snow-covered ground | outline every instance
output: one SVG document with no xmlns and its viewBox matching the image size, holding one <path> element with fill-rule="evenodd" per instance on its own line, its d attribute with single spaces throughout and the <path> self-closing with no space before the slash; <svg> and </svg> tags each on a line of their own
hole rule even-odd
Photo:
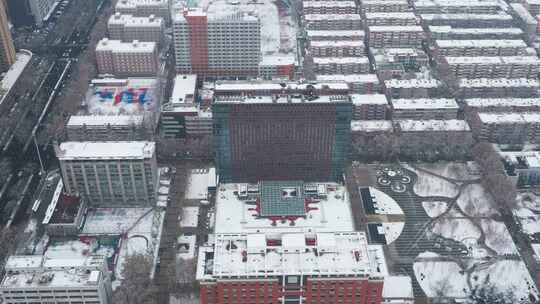
<svg viewBox="0 0 540 304">
<path fill-rule="evenodd" d="M 506 254 L 518 254 L 517 249 L 508 230 L 503 222 L 498 222 L 494 220 L 490 219 L 484 219 L 479 220 L 485 235 L 485 242 L 487 246 L 496 251 L 499 255 Z"/>
<path fill-rule="evenodd" d="M 446 211 L 448 207 L 446 202 L 440 201 L 426 201 L 421 203 L 425 211 L 429 217 L 434 218 L 438 216 L 439 216 Z"/>
<path fill-rule="evenodd" d="M 375 209 L 375 213 L 380 214 L 388 214 L 403 215 L 404 213 L 398 203 L 391 197 L 385 193 L 371 186 L 369 189 L 372 197 L 374 197 L 373 201 Z"/>
<path fill-rule="evenodd" d="M 432 232 L 436 234 L 456 241 L 461 242 L 467 239 L 478 239 L 481 235 L 480 229 L 476 227 L 471 220 L 464 218 L 449 218 L 445 216 L 436 220 L 433 224 L 432 228 Z"/>
<path fill-rule="evenodd" d="M 514 215 L 520 223 L 522 227 L 523 232 L 530 234 L 540 233 L 540 197 L 537 196 L 531 193 L 519 193 L 517 197 L 517 202 L 518 208 L 513 211 Z"/>
<path fill-rule="evenodd" d="M 384 230 L 385 237 L 387 244 L 389 244 L 395 241 L 400 235 L 403 230 L 405 223 L 403 222 L 391 222 L 387 223 L 382 223 L 382 226 Z"/>
<path fill-rule="evenodd" d="M 437 163 L 429 163 L 421 164 L 420 167 L 429 171 L 440 175 L 446 177 L 454 179 L 467 180 L 478 178 L 476 175 L 472 175 L 468 172 L 466 163 L 450 162 L 439 162 Z"/>
<path fill-rule="evenodd" d="M 414 185 L 413 189 L 416 194 L 420 196 L 434 196 L 453 197 L 458 194 L 458 187 L 452 183 L 423 171 L 417 170 L 409 166 L 404 166 L 408 169 L 416 173 L 418 177 L 417 181 Z"/>
<path fill-rule="evenodd" d="M 525 265 L 522 261 L 512 260 L 500 260 L 486 268 L 482 268 L 474 272 L 472 276 L 477 276 L 477 280 L 471 280 L 473 287 L 485 281 L 487 276 L 489 276 L 489 282 L 499 290 L 504 291 L 508 290 L 512 291 L 518 300 L 523 300 L 528 299 L 529 293 L 534 293 L 538 299 L 538 290 L 534 287 L 534 283 Z"/>
<path fill-rule="evenodd" d="M 150 208 L 98 208 L 89 210 L 87 214 L 84 226 L 82 230 L 82 234 L 122 234 L 131 227 L 146 214 L 150 213 L 152 209 Z"/>
<path fill-rule="evenodd" d="M 439 261 L 428 258 L 416 261 L 413 265 L 414 272 L 417 280 L 428 297 L 435 297 L 440 296 L 440 292 L 447 297 L 464 298 L 468 291 L 466 274 L 462 272 L 461 268 L 455 262 L 449 261 Z"/>
<path fill-rule="evenodd" d="M 533 251 L 534 249 L 535 255 L 535 259 L 540 262 L 540 243 L 535 243 L 531 244 Z"/>
<path fill-rule="evenodd" d="M 189 207 L 184 207 L 183 210 L 182 217 L 180 221 L 180 227 L 191 227 L 193 228 L 198 226 L 198 217 L 200 212 L 200 208 L 199 207 L 187 206 Z"/>
<path fill-rule="evenodd" d="M 493 206 L 493 202 L 489 193 L 479 184 L 472 184 L 464 187 L 461 194 L 457 200 L 457 203 L 464 212 L 469 215 L 475 217 L 481 217 L 490 216 L 498 214 L 496 210 Z"/>
</svg>

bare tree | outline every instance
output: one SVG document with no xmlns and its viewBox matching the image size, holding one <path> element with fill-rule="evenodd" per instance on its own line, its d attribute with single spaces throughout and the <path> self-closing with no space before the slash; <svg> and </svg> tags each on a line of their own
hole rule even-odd
<svg viewBox="0 0 540 304">
<path fill-rule="evenodd" d="M 121 285 L 114 291 L 113 298 L 113 303 L 118 304 L 156 304 L 156 298 L 158 291 L 158 289 L 150 277 L 150 273 L 152 268 L 152 260 L 150 256 L 141 254 L 137 254 L 126 257 L 121 274 L 123 279 Z"/>
</svg>

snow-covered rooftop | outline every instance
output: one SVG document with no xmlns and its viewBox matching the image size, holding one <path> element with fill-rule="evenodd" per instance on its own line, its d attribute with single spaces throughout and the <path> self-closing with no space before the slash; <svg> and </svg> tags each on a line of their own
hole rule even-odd
<svg viewBox="0 0 540 304">
<path fill-rule="evenodd" d="M 521 113 L 509 112 L 493 113 L 489 112 L 482 112 L 477 114 L 479 118 L 482 123 L 491 124 L 527 124 L 529 123 L 536 124 L 540 123 L 540 112 L 519 112 Z"/>
<path fill-rule="evenodd" d="M 143 17 L 135 16 L 127 14 L 122 14 L 119 11 L 109 18 L 108 25 L 122 25 L 126 27 L 159 27 L 163 26 L 164 22 L 163 18 L 155 17 L 153 14 L 147 17 Z"/>
<path fill-rule="evenodd" d="M 124 42 L 120 40 L 111 40 L 107 38 L 101 39 L 96 46 L 96 52 L 102 51 L 106 51 L 116 53 L 152 53 L 156 51 L 157 45 L 155 42 L 142 42 L 140 41 Z"/>
<path fill-rule="evenodd" d="M 395 120 L 394 123 L 400 128 L 402 132 L 414 132 L 437 131 L 454 131 L 467 132 L 471 130 L 467 122 L 464 120 L 450 119 L 452 120 Z"/>
<path fill-rule="evenodd" d="M 341 37 L 345 38 L 358 37 L 360 38 L 365 36 L 365 32 L 360 30 L 307 30 L 306 33 L 307 33 L 307 37 L 312 40 L 317 39 L 322 39 L 326 37 Z"/>
<path fill-rule="evenodd" d="M 196 88 L 197 80 L 197 75 L 190 74 L 192 75 L 177 75 L 174 79 L 174 85 L 170 100 L 171 103 L 194 103 L 194 96 Z"/>
<path fill-rule="evenodd" d="M 387 88 L 434 88 L 439 87 L 442 83 L 438 80 L 433 78 L 427 79 L 418 79 L 415 78 L 411 79 L 395 79 L 385 80 L 384 83 Z"/>
<path fill-rule="evenodd" d="M 496 48 L 510 47 L 521 48 L 526 48 L 527 44 L 523 40 L 513 39 L 497 39 L 499 40 L 491 39 L 484 39 L 480 40 L 436 40 L 436 45 L 440 48 L 487 48 L 491 47 Z"/>
<path fill-rule="evenodd" d="M 460 88 L 481 88 L 492 87 L 496 88 L 507 87 L 539 87 L 540 83 L 537 79 L 517 78 L 477 78 L 471 79 L 465 78 L 461 78 L 458 84 Z"/>
<path fill-rule="evenodd" d="M 361 20 L 361 16 L 358 14 L 306 14 L 303 17 L 306 22 L 317 21 L 340 20 Z"/>
<path fill-rule="evenodd" d="M 366 235 L 362 232 L 341 232 L 337 233 L 285 233 L 271 237 L 263 234 L 216 234 L 214 248 L 201 248 L 200 256 L 205 256 L 204 252 L 214 252 L 212 262 L 201 257 L 198 264 L 197 278 L 201 280 L 217 278 L 244 277 L 262 277 L 286 275 L 339 275 L 337 276 L 348 275 L 356 277 L 371 277 L 380 278 L 382 275 L 375 265 L 376 261 L 375 257 L 371 257 L 372 253 L 368 247 Z"/>
<path fill-rule="evenodd" d="M 72 115 L 69 119 L 67 123 L 67 127 L 92 126 L 105 126 L 109 125 L 114 126 L 121 126 L 140 125 L 143 121 L 143 115 Z"/>
<path fill-rule="evenodd" d="M 409 26 L 369 26 L 369 32 L 424 32 L 422 27 L 420 26 L 415 25 L 411 25 Z"/>
<path fill-rule="evenodd" d="M 320 82 L 316 83 L 300 82 L 287 82 L 283 83 L 272 81 L 247 80 L 245 81 L 217 81 L 214 88 L 217 95 L 221 92 L 232 92 L 236 91 L 240 93 L 244 91 L 272 91 L 305 90 L 311 85 L 316 90 L 328 89 L 333 90 L 349 90 L 347 83 L 341 81 L 337 82 Z"/>
<path fill-rule="evenodd" d="M 458 13 L 454 14 L 420 14 L 421 19 L 426 20 L 502 20 L 500 21 L 508 20 L 512 20 L 512 16 L 508 14 L 503 13 L 495 14 L 484 14 L 462 13 Z"/>
<path fill-rule="evenodd" d="M 274 224 L 271 219 L 263 218 L 253 216 L 258 214 L 253 205 L 248 203 L 249 201 L 240 198 L 237 193 L 243 189 L 250 189 L 258 186 L 249 186 L 245 184 L 221 184 L 218 189 L 216 196 L 216 212 L 215 233 L 255 233 L 259 232 L 278 233 L 328 232 L 341 231 L 353 231 L 354 228 L 349 199 L 346 188 L 340 184 L 330 183 L 322 183 L 320 187 L 324 188 L 327 194 L 317 202 L 309 205 L 314 208 L 309 210 L 306 217 L 301 217 L 295 220 L 294 227 L 288 221 L 282 222 L 277 220 Z"/>
<path fill-rule="evenodd" d="M 310 46 L 313 47 L 337 47 L 335 48 L 344 47 L 354 47 L 363 48 L 364 46 L 364 42 L 360 40 L 316 40 L 310 42 Z"/>
<path fill-rule="evenodd" d="M 429 26 L 429 31 L 433 33 L 439 33 L 460 34 L 464 35 L 471 34 L 487 34 L 485 35 L 494 34 L 510 34 L 519 35 L 523 34 L 523 30 L 519 28 L 459 28 L 448 26 Z"/>
<path fill-rule="evenodd" d="M 358 106 L 366 104 L 371 104 L 384 105 L 388 104 L 388 101 L 386 95 L 382 94 L 351 94 L 350 97 L 353 104 L 353 105 Z"/>
<path fill-rule="evenodd" d="M 211 187 L 216 188 L 216 171 L 214 167 L 210 168 L 192 169 L 189 176 L 188 182 L 185 193 L 185 198 L 187 199 L 206 200 L 208 197 L 208 188 Z"/>
<path fill-rule="evenodd" d="M 485 65 L 494 64 L 521 65 L 529 65 L 531 64 L 540 65 L 540 59 L 536 56 L 455 56 L 446 56 L 445 59 L 449 65 L 458 65 L 477 64 L 481 64 Z"/>
<path fill-rule="evenodd" d="M 418 0 L 414 2 L 414 7 L 434 7 L 432 6 L 439 7 L 501 7 L 501 4 L 497 1 L 493 1 L 487 0 L 483 1 L 473 0 L 454 0 L 450 1 L 446 0 Z"/>
<path fill-rule="evenodd" d="M 317 75 L 316 77 L 317 81 L 325 82 L 334 81 L 350 83 L 371 83 L 378 84 L 379 80 L 376 74 L 326 74 L 324 75 Z"/>
<path fill-rule="evenodd" d="M 514 98 L 510 97 L 508 98 L 473 98 L 465 99 L 465 104 L 470 107 L 476 107 L 480 108 L 489 107 L 540 107 L 540 98 Z"/>
<path fill-rule="evenodd" d="M 220 97 L 215 99 L 214 103 L 219 104 L 279 104 L 302 103 L 339 103 L 348 102 L 349 100 L 347 95 L 336 95 L 326 96 L 326 95 L 309 98 L 302 96 L 298 97 L 289 95 L 287 96 L 226 96 Z"/>
<path fill-rule="evenodd" d="M 366 57 L 313 57 L 313 62 L 316 64 L 369 64 L 369 59 Z"/>
<path fill-rule="evenodd" d="M 351 7 L 356 8 L 356 5 L 354 1 L 303 1 L 302 4 L 304 8 L 311 8 L 332 7 L 337 7 L 342 8 Z"/>
<path fill-rule="evenodd" d="M 414 298 L 412 286 L 412 281 L 411 277 L 407 276 L 385 276 L 384 281 L 382 296 L 384 300 L 397 299 L 412 299 Z M 396 303 L 401 303 L 400 301 Z"/>
<path fill-rule="evenodd" d="M 61 160 L 101 159 L 144 159 L 153 157 L 155 153 L 155 142 L 139 141 L 125 141 L 123 142 L 65 142 L 61 143 L 57 152 L 56 156 Z"/>
<path fill-rule="evenodd" d="M 411 12 L 367 12 L 365 13 L 366 19 L 416 19 L 415 13 Z"/>
<path fill-rule="evenodd" d="M 4 98 L 14 85 L 30 61 L 33 55 L 30 51 L 22 50 L 16 54 L 16 61 L 10 66 L 8 71 L 4 75 L 0 81 L 0 106 L 3 102 Z"/>
<path fill-rule="evenodd" d="M 388 120 L 352 120 L 351 123 L 351 131 L 356 132 L 383 132 L 392 131 L 393 129 L 392 121 Z"/>
<path fill-rule="evenodd" d="M 445 98 L 420 98 L 416 99 L 392 99 L 392 105 L 395 110 L 425 109 L 454 109 L 458 111 L 459 107 L 455 99 Z"/>
</svg>

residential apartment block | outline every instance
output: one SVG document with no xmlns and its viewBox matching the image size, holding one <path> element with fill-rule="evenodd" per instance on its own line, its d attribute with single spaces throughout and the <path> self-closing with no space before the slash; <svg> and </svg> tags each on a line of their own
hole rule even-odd
<svg viewBox="0 0 540 304">
<path fill-rule="evenodd" d="M 469 98 L 464 100 L 465 105 L 466 109 L 475 111 L 488 112 L 540 112 L 540 98 L 516 98 L 512 97 L 498 98 L 486 98 L 482 97 L 480 98 Z"/>
<path fill-rule="evenodd" d="M 522 144 L 527 142 L 534 143 L 538 143 L 540 139 L 540 112 L 521 112 L 517 113 L 507 112 L 481 112 L 477 114 L 477 119 L 473 119 L 471 123 L 479 139 L 494 143 L 505 144 Z"/>
<path fill-rule="evenodd" d="M 353 107 L 353 120 L 382 120 L 386 119 L 389 108 L 387 97 L 383 94 L 373 94 L 369 95 L 363 94 L 351 94 L 350 96 Z"/>
<path fill-rule="evenodd" d="M 391 101 L 392 115 L 392 119 L 397 120 L 444 120 L 457 119 L 459 107 L 455 99 L 445 98 L 421 98 L 419 99 L 394 99 Z"/>
<path fill-rule="evenodd" d="M 304 22 L 306 30 L 358 30 L 362 29 L 362 20 L 360 14 L 307 14 L 302 17 Z"/>
<path fill-rule="evenodd" d="M 366 73 L 370 73 L 371 67 L 368 57 L 314 57 L 313 60 L 315 73 L 320 74 L 345 74 Z"/>
<path fill-rule="evenodd" d="M 316 80 L 321 83 L 346 83 L 349 87 L 351 93 L 362 94 L 373 94 L 382 92 L 382 87 L 379 79 L 376 74 L 328 74 L 326 75 L 316 75 Z"/>
<path fill-rule="evenodd" d="M 90 206 L 151 206 L 155 204 L 158 178 L 155 148 L 155 143 L 143 141 L 122 142 L 65 142 L 54 148 L 59 161 L 63 179 L 68 193 L 78 194 L 88 200 Z"/>
<path fill-rule="evenodd" d="M 236 14 L 221 16 L 206 13 L 199 9 L 186 11 L 181 14 L 175 14 L 173 18 L 173 31 L 175 55 L 177 72 L 185 74 L 199 74 L 203 76 L 257 76 L 259 72 L 259 64 L 261 60 L 261 25 L 258 17 L 245 14 Z"/>
<path fill-rule="evenodd" d="M 496 14 L 485 14 L 463 13 L 456 14 L 419 14 L 422 21 L 425 26 L 448 26 L 466 28 L 509 28 L 513 26 L 513 19 L 511 15 L 502 13 Z"/>
<path fill-rule="evenodd" d="M 363 40 L 315 40 L 309 42 L 309 46 L 308 48 L 311 55 L 317 57 L 357 57 L 365 55 L 365 48 Z"/>
<path fill-rule="evenodd" d="M 152 122 L 144 122 L 144 115 L 72 115 L 69 119 L 66 125 L 68 140 L 73 141 L 129 141 L 148 140 L 152 133 Z"/>
<path fill-rule="evenodd" d="M 463 28 L 448 26 L 429 26 L 428 29 L 429 29 L 428 33 L 432 39 L 451 40 L 484 40 L 482 39 L 499 40 L 506 39 L 510 40 L 521 39 L 525 38 L 524 31 L 517 27 L 499 28 L 488 27 L 486 28 Z"/>
<path fill-rule="evenodd" d="M 433 78 L 427 79 L 392 79 L 384 81 L 384 91 L 388 98 L 392 99 L 407 98 L 426 98 L 437 97 L 441 95 L 442 87 L 442 82 L 438 80 Z"/>
<path fill-rule="evenodd" d="M 538 96 L 538 91 L 540 88 L 540 83 L 537 79 L 517 78 L 512 79 L 504 78 L 483 78 L 471 79 L 461 78 L 458 83 L 458 93 L 461 98 L 489 98 L 512 97 L 519 97 L 524 98 Z"/>
<path fill-rule="evenodd" d="M 353 1 L 302 1 L 302 9 L 304 14 L 356 14 L 356 3 Z"/>
<path fill-rule="evenodd" d="M 352 40 L 354 41 L 359 40 L 363 41 L 366 33 L 362 30 L 306 30 L 307 39 L 310 41 L 335 41 Z"/>
<path fill-rule="evenodd" d="M 510 40 L 496 39 L 490 40 L 487 39 L 483 40 L 435 40 L 435 46 L 436 48 L 435 53 L 443 56 L 509 56 L 526 55 L 530 53 L 527 44 L 522 40 Z"/>
<path fill-rule="evenodd" d="M 368 26 L 410 26 L 417 25 L 417 18 L 413 12 L 365 12 L 365 24 Z"/>
<path fill-rule="evenodd" d="M 540 71 L 540 59 L 536 56 L 482 56 L 468 57 L 470 56 L 454 57 L 448 56 L 441 59 L 441 70 L 456 78 L 537 78 Z"/>
<path fill-rule="evenodd" d="M 170 15 L 169 2 L 168 0 L 119 0 L 116 4 L 115 11 L 122 14 L 126 14 L 135 16 L 140 17 L 147 17 L 151 15 L 162 18 L 168 23 L 170 19 Z"/>
<path fill-rule="evenodd" d="M 108 29 L 109 37 L 112 40 L 120 40 L 126 42 L 138 41 L 147 42 L 155 42 L 158 44 L 162 43 L 164 32 L 164 22 L 163 18 L 157 17 L 151 15 L 148 17 L 135 17 L 131 15 L 124 15 L 117 13 L 110 17 L 107 25 Z"/>
<path fill-rule="evenodd" d="M 439 13 L 456 14 L 495 14 L 502 11 L 501 4 L 497 1 L 480 1 L 476 0 L 460 1 L 431 0 L 419 0 L 413 2 L 413 5 L 415 12 L 423 14 L 435 14 Z"/>
<path fill-rule="evenodd" d="M 361 10 L 364 12 L 403 12 L 409 10 L 409 3 L 405 0 L 362 0 L 361 3 Z"/>
<path fill-rule="evenodd" d="M 158 55 L 157 44 L 154 42 L 141 42 L 137 41 L 129 42 L 123 42 L 119 40 L 110 40 L 105 38 L 98 42 L 95 52 L 96 52 L 97 68 L 99 74 L 111 74 L 117 76 L 156 76 L 158 71 Z"/>
<path fill-rule="evenodd" d="M 367 30 L 368 36 L 369 46 L 375 48 L 388 48 L 411 47 L 420 48 L 426 36 L 421 26 L 412 25 L 410 26 L 369 26 Z"/>
</svg>

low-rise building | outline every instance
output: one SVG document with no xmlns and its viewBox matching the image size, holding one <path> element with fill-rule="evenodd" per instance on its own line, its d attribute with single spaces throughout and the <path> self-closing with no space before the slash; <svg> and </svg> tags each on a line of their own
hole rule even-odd
<svg viewBox="0 0 540 304">
<path fill-rule="evenodd" d="M 392 79 L 384 81 L 384 91 L 389 99 L 410 98 L 429 98 L 438 97 L 442 92 L 442 81 L 432 78 L 426 79 Z"/>
<path fill-rule="evenodd" d="M 356 3 L 353 1 L 302 1 L 302 9 L 304 14 L 356 14 Z"/>
<path fill-rule="evenodd" d="M 525 98 L 538 96 L 538 91 L 540 88 L 540 83 L 537 79 L 517 78 L 510 79 L 508 78 L 483 78 L 469 79 L 465 78 L 459 80 L 458 87 L 458 95 L 462 98 L 490 98 L 513 97 L 518 97 Z"/>
<path fill-rule="evenodd" d="M 394 99 L 391 101 L 392 107 L 392 119 L 404 120 L 408 119 L 415 120 L 444 120 L 457 119 L 459 107 L 455 99 L 445 98 L 433 98 L 431 99 L 421 98 L 419 99 Z"/>
<path fill-rule="evenodd" d="M 405 0 L 362 0 L 361 3 L 361 8 L 363 12 L 403 12 L 409 10 L 409 3 Z"/>
<path fill-rule="evenodd" d="M 467 109 L 475 111 L 490 112 L 527 112 L 536 111 L 540 112 L 540 98 L 517 98 L 513 97 L 497 98 L 489 98 L 481 97 L 479 98 L 472 98 L 464 99 L 464 102 Z"/>
<path fill-rule="evenodd" d="M 66 125 L 68 139 L 71 141 L 114 141 L 131 140 L 129 141 L 150 139 L 153 129 L 151 121 L 145 122 L 145 115 L 72 115 L 69 119 Z"/>
<path fill-rule="evenodd" d="M 51 236 L 76 236 L 82 227 L 87 208 L 85 200 L 80 197 L 68 194 L 63 192 L 63 183 L 61 180 L 56 188 L 51 201 L 47 208 L 42 222 L 48 235 Z"/>
<path fill-rule="evenodd" d="M 83 258 L 45 258 L 40 255 L 27 255 L 23 256 L 12 256 L 8 258 L 5 267 L 5 272 L 0 283 L 0 298 L 5 304 L 28 303 L 72 303 L 76 302 L 85 303 L 107 304 L 112 303 L 112 293 L 111 282 L 107 269 L 105 256 L 94 255 Z"/>
<path fill-rule="evenodd" d="M 367 30 L 369 39 L 369 46 L 374 48 L 409 47 L 420 48 L 426 36 L 421 26 L 413 25 L 407 26 L 369 26 Z"/>
<path fill-rule="evenodd" d="M 164 20 L 153 15 L 146 17 L 135 17 L 131 15 L 124 15 L 117 13 L 110 17 L 107 26 L 110 40 L 120 40 L 126 42 L 138 41 L 147 42 L 155 42 L 158 44 L 162 43 L 164 30 Z"/>
<path fill-rule="evenodd" d="M 366 33 L 362 30 L 306 30 L 307 39 L 310 41 L 330 41 L 341 40 L 339 41 L 346 40 L 359 40 L 363 41 Z"/>
<path fill-rule="evenodd" d="M 447 14 L 444 13 L 440 14 L 419 14 L 422 21 L 425 26 L 448 26 L 466 28 L 505 28 L 512 27 L 513 23 L 513 19 L 511 15 L 505 13 L 489 14 L 462 13 L 452 14 Z"/>
<path fill-rule="evenodd" d="M 540 71 L 540 59 L 536 56 L 468 56 L 461 56 L 457 57 L 447 56 L 441 58 L 441 70 L 450 77 L 461 78 L 537 78 Z"/>
<path fill-rule="evenodd" d="M 406 78 L 411 78 L 406 76 L 408 73 L 413 74 L 419 71 L 422 66 L 428 66 L 428 57 L 426 53 L 420 49 L 412 48 L 392 48 L 376 49 L 372 48 L 370 51 L 374 62 L 374 68 L 377 72 L 377 74 L 381 80 L 385 80 L 395 78 L 399 79 Z"/>
<path fill-rule="evenodd" d="M 370 73 L 371 66 L 368 57 L 314 57 L 313 59 L 315 74 L 355 74 Z"/>
<path fill-rule="evenodd" d="M 141 17 L 147 17 L 152 15 L 163 18 L 166 22 L 170 22 L 170 14 L 169 1 L 165 0 L 119 0 L 116 4 L 115 11 L 123 14 L 127 14 L 136 16 Z"/>
<path fill-rule="evenodd" d="M 388 100 L 384 94 L 374 94 L 370 95 L 356 94 L 351 94 L 350 96 L 353 106 L 353 120 L 383 120 L 387 118 L 388 104 Z"/>
<path fill-rule="evenodd" d="M 286 82 L 280 81 L 258 80 L 238 80 L 234 81 L 216 81 L 214 87 L 215 97 L 226 96 L 276 96 L 299 95 L 299 94 L 324 96 L 337 95 L 348 95 L 350 90 L 346 82 L 342 81 L 317 82 L 315 83 L 290 81 Z"/>
<path fill-rule="evenodd" d="M 360 14 L 307 14 L 303 16 L 305 27 L 308 30 L 358 30 L 362 29 L 362 20 Z"/>
<path fill-rule="evenodd" d="M 309 51 L 312 56 L 319 57 L 357 57 L 365 55 L 365 47 L 363 41 L 359 40 L 316 40 L 314 41 L 310 41 L 309 46 Z"/>
<path fill-rule="evenodd" d="M 411 26 L 417 24 L 417 20 L 416 15 L 412 12 L 365 12 L 365 24 L 368 26 Z"/>
<path fill-rule="evenodd" d="M 527 55 L 529 52 L 527 44 L 522 40 L 509 40 L 495 39 L 491 40 L 486 39 L 482 40 L 435 40 L 435 54 L 443 56 L 508 56 Z"/>
<path fill-rule="evenodd" d="M 522 144 L 527 142 L 534 143 L 538 143 L 540 139 L 540 112 L 523 112 L 519 113 L 509 112 L 478 112 L 476 118 L 471 118 L 470 120 L 476 135 L 479 139 L 494 143 L 505 144 Z"/>
<path fill-rule="evenodd" d="M 346 83 L 350 88 L 350 93 L 363 94 L 371 94 L 380 93 L 382 89 L 380 82 L 376 74 L 330 74 L 326 75 L 316 75 L 317 81 L 323 83 L 330 83 L 334 82 L 339 83 Z"/>
<path fill-rule="evenodd" d="M 119 40 L 110 40 L 105 38 L 98 42 L 95 52 L 96 52 L 97 68 L 99 74 L 122 76 L 156 76 L 158 71 L 158 55 L 157 44 L 154 42 L 141 42 L 137 41 L 129 42 L 123 42 Z"/>
<path fill-rule="evenodd" d="M 412 150 L 417 150 L 422 147 L 439 147 L 444 149 L 448 144 L 459 146 L 466 149 L 474 143 L 471 130 L 466 120 L 450 119 L 448 120 L 394 120 L 394 132 L 399 133 L 400 142 L 400 146 L 403 151 Z"/>
<path fill-rule="evenodd" d="M 433 39 L 456 40 L 467 39 L 465 40 L 500 39 L 523 39 L 525 38 L 523 30 L 517 27 L 501 28 L 494 28 L 490 27 L 486 28 L 462 28 L 451 26 L 429 26 L 428 35 Z"/>
<path fill-rule="evenodd" d="M 439 13 L 458 14 L 462 13 L 469 14 L 495 14 L 503 10 L 499 1 L 480 1 L 476 0 L 460 1 L 428 0 L 420 0 L 418 1 L 414 1 L 413 5 L 415 12 L 423 14 L 435 14 Z"/>
</svg>

